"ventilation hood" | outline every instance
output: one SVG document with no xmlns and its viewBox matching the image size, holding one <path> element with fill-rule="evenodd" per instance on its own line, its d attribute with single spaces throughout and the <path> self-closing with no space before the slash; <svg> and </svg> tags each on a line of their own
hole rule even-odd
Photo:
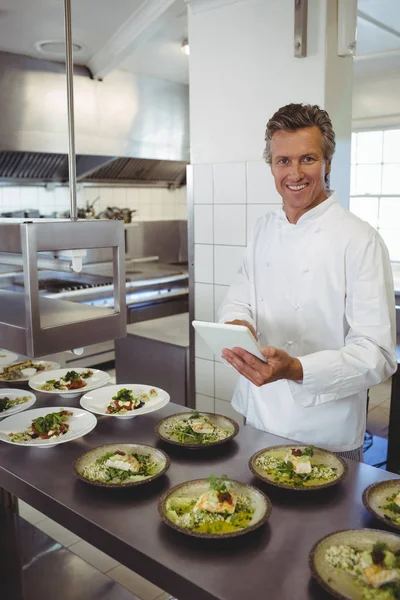
<svg viewBox="0 0 400 600">
<path fill-rule="evenodd" d="M 123 71 L 115 71 L 102 81 L 94 81 L 85 67 L 74 67 L 76 151 L 77 177 L 78 182 L 107 183 L 120 183 L 177 187 L 183 183 L 189 158 L 189 129 L 188 86 L 164 80 L 144 77 Z M 9 53 L 0 52 L 0 183 L 30 184 L 51 182 L 68 183 L 68 142 L 66 84 L 65 65 Z"/>
</svg>

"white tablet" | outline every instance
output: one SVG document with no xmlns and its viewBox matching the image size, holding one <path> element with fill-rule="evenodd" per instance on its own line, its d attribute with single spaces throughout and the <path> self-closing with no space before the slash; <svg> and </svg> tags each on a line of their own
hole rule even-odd
<svg viewBox="0 0 400 600">
<path fill-rule="evenodd" d="M 198 334 L 219 359 L 224 348 L 231 349 L 234 347 L 239 347 L 249 352 L 266 363 L 266 358 L 262 355 L 260 346 L 247 327 L 242 325 L 223 324 L 193 320 L 192 324 Z"/>
</svg>

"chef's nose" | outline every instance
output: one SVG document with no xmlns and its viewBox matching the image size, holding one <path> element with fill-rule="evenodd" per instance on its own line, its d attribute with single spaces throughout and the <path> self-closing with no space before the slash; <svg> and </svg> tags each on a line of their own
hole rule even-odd
<svg viewBox="0 0 400 600">
<path fill-rule="evenodd" d="M 303 176 L 303 172 L 300 163 L 297 163 L 293 161 L 291 167 L 291 178 L 296 181 L 300 180 Z"/>
</svg>

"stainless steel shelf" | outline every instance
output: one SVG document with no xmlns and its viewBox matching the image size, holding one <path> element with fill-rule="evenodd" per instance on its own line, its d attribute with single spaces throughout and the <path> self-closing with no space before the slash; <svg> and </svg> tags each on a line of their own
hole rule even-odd
<svg viewBox="0 0 400 600">
<path fill-rule="evenodd" d="M 0 251 L 22 254 L 24 281 L 24 293 L 0 290 L 0 346 L 27 356 L 36 357 L 112 340 L 126 335 L 125 268 L 124 223 L 115 221 L 84 221 L 57 220 L 46 222 L 28 222 L 12 223 L 0 222 Z M 113 273 L 114 285 L 110 290 L 114 299 L 114 308 L 95 307 L 68 301 L 40 296 L 38 288 L 38 275 L 37 252 L 60 250 L 78 250 L 92 248 L 113 248 Z"/>
</svg>

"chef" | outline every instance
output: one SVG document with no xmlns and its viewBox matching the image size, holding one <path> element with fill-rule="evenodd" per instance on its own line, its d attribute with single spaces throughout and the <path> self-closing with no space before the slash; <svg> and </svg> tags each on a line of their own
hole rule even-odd
<svg viewBox="0 0 400 600">
<path fill-rule="evenodd" d="M 368 388 L 386 380 L 396 370 L 394 289 L 390 261 L 384 242 L 376 230 L 341 206 L 335 193 L 329 189 L 329 175 L 335 147 L 335 136 L 328 113 L 317 106 L 302 104 L 290 104 L 279 109 L 267 123 L 264 156 L 271 169 L 276 188 L 282 199 L 282 208 L 267 214 L 257 222 L 251 236 L 237 280 L 231 287 L 220 309 L 219 322 L 246 325 L 261 344 L 266 363 L 240 348 L 224 349 L 222 357 L 241 374 L 232 399 L 232 406 L 246 417 L 247 425 L 303 443 L 319 446 L 360 461 L 366 426 L 366 401 Z"/>
</svg>

